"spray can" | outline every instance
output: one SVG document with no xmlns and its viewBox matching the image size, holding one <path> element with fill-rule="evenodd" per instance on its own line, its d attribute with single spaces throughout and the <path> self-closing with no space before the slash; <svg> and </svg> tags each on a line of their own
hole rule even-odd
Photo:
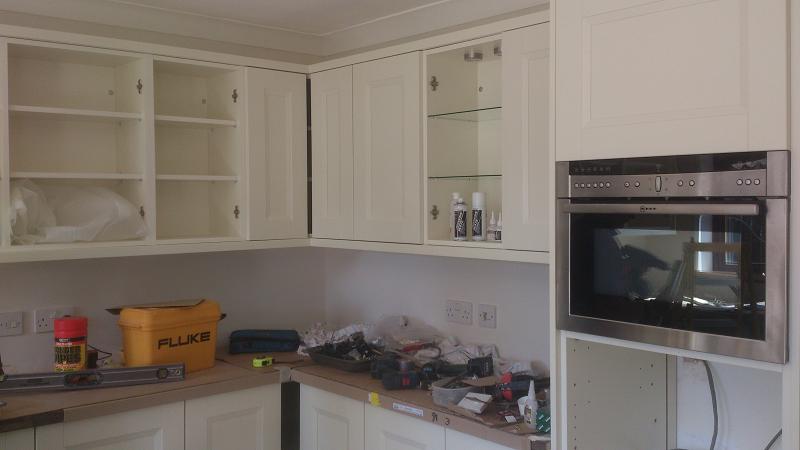
<svg viewBox="0 0 800 450">
<path fill-rule="evenodd" d="M 449 206 L 449 237 L 451 240 L 454 239 L 454 215 L 455 207 L 460 197 L 460 193 L 456 192 L 451 193 L 451 198 Z"/>
<path fill-rule="evenodd" d="M 486 240 L 485 204 L 485 193 L 481 192 L 472 192 L 472 241 L 482 241 Z"/>
<path fill-rule="evenodd" d="M 454 224 L 454 234 L 453 239 L 456 241 L 467 241 L 467 208 L 464 202 L 463 198 L 459 198 L 454 208 L 453 218 Z"/>
<path fill-rule="evenodd" d="M 74 317 L 69 316 L 54 319 L 55 359 L 55 372 L 68 372 L 85 370 L 87 363 L 87 349 L 88 319 L 85 317 Z"/>
</svg>

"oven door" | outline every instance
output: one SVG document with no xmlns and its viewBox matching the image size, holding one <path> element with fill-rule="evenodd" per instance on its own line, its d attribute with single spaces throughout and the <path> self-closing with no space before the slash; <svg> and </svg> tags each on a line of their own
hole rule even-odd
<svg viewBox="0 0 800 450">
<path fill-rule="evenodd" d="M 787 284 L 788 204 L 786 199 L 762 199 L 749 202 L 689 203 L 662 202 L 646 203 L 583 203 L 567 200 L 558 200 L 557 231 L 557 324 L 560 329 L 666 346 L 784 364 L 787 357 Z"/>
</svg>

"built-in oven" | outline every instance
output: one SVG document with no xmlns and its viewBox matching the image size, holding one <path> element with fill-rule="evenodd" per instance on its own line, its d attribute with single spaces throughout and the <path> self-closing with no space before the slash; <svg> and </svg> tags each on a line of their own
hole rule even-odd
<svg viewBox="0 0 800 450">
<path fill-rule="evenodd" d="M 557 325 L 559 329 L 691 350 L 784 364 L 787 357 L 788 238 L 790 157 L 788 151 L 741 153 L 562 162 L 557 163 L 556 271 Z"/>
</svg>

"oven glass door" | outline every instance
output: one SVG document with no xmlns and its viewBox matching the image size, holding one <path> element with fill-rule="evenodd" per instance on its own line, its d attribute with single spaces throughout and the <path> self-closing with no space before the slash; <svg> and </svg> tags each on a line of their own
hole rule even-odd
<svg viewBox="0 0 800 450">
<path fill-rule="evenodd" d="M 767 320 L 767 201 L 754 201 L 749 203 L 687 204 L 569 204 L 569 262 L 569 315 L 756 340 L 765 340 Z"/>
</svg>

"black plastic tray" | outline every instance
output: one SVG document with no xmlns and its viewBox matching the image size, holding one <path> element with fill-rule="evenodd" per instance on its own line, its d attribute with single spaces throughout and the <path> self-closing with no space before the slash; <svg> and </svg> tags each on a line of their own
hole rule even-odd
<svg viewBox="0 0 800 450">
<path fill-rule="evenodd" d="M 318 364 L 332 367 L 341 370 L 349 372 L 362 372 L 369 371 L 374 358 L 372 358 L 361 360 L 351 360 L 338 358 L 324 354 L 315 349 L 307 350 L 312 361 Z"/>
</svg>

